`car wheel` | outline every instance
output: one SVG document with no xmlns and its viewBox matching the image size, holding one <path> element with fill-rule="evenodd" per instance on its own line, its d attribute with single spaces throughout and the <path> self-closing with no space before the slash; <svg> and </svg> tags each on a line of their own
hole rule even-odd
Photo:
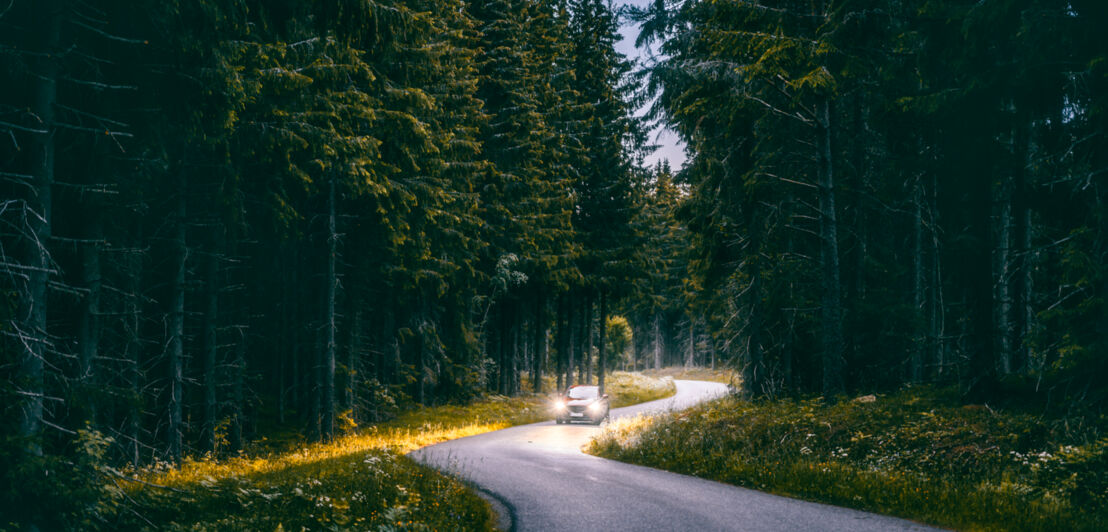
<svg viewBox="0 0 1108 532">
<path fill-rule="evenodd" d="M 564 422 L 564 420 L 560 419 L 556 419 L 556 424 L 563 424 Z"/>
</svg>

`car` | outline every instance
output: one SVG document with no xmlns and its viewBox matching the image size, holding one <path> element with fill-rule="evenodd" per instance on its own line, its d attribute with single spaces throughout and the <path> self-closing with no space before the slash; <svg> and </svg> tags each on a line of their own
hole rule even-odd
<svg viewBox="0 0 1108 532">
<path fill-rule="evenodd" d="M 610 403 L 608 394 L 602 394 L 598 386 L 590 385 L 575 385 L 569 387 L 563 395 L 555 401 L 554 408 L 555 420 L 558 425 L 575 421 L 586 421 L 598 425 L 610 417 Z"/>
</svg>

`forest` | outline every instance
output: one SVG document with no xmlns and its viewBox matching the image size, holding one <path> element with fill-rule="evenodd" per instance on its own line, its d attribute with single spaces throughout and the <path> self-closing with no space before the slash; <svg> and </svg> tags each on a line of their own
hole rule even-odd
<svg viewBox="0 0 1108 532">
<path fill-rule="evenodd" d="M 414 407 L 541 390 L 544 375 L 556 375 L 556 387 L 603 381 L 610 370 L 702 365 L 736 368 L 746 397 L 844 396 L 928 383 L 957 386 L 967 404 L 1026 399 L 1102 417 L 1108 395 L 1108 63 L 1108 4 L 1100 0 L 653 0 L 626 7 L 604 0 L 11 0 L 0 18 L 0 495 L 33 485 L 60 492 L 90 489 L 59 472 L 90 461 L 137 467 L 240 452 L 256 439 L 286 432 L 323 442 Z M 654 124 L 669 127 L 686 143 L 689 160 L 682 168 L 645 165 Z M 634 62 L 614 50 L 623 22 L 639 28 L 637 45 L 657 51 Z"/>
</svg>

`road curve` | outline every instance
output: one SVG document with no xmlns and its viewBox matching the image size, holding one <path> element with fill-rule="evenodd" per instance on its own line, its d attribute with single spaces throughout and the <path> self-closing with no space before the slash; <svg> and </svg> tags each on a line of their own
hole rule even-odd
<svg viewBox="0 0 1108 532">
<path fill-rule="evenodd" d="M 507 506 L 513 531 L 750 531 L 831 531 L 854 532 L 934 529 L 908 521 L 875 514 L 777 496 L 697 478 L 599 458 L 582 453 L 580 449 L 599 429 L 590 425 L 560 425 L 547 421 L 445 442 L 410 453 L 415 460 L 468 479 Z M 695 381 L 677 381 L 677 394 L 671 398 L 612 410 L 612 418 L 631 416 L 644 412 L 683 408 L 726 392 L 723 384 Z"/>
</svg>

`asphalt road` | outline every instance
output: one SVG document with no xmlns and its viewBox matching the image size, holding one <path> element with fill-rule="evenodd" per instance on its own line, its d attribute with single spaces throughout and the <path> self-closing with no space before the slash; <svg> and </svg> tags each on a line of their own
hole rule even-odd
<svg viewBox="0 0 1108 532">
<path fill-rule="evenodd" d="M 508 514 L 511 529 L 518 531 L 782 531 L 835 531 L 850 532 L 934 529 L 908 521 L 838 507 L 790 499 L 710 481 L 586 455 L 579 449 L 600 429 L 591 425 L 560 425 L 547 421 L 445 442 L 413 452 L 410 456 L 419 461 L 458 475 L 474 483 L 502 504 L 498 510 Z M 677 381 L 677 394 L 668 399 L 612 410 L 612 419 L 650 411 L 684 408 L 702 400 L 725 393 L 725 385 L 698 381 Z"/>
</svg>

